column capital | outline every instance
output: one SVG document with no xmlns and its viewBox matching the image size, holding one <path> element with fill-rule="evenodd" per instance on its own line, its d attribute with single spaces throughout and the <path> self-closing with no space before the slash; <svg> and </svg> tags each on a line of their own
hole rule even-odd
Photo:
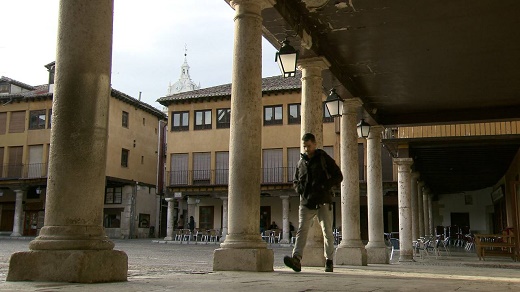
<svg viewBox="0 0 520 292">
<path fill-rule="evenodd" d="M 174 199 L 176 198 L 171 197 L 165 198 L 165 200 L 169 202 L 176 200 Z"/>
<path fill-rule="evenodd" d="M 367 139 L 381 139 L 381 135 L 384 129 L 384 126 L 380 125 L 375 125 L 370 127 L 369 136 L 368 135 Z"/>
<path fill-rule="evenodd" d="M 230 5 L 234 10 L 236 5 L 249 5 L 247 4 L 256 5 L 260 5 L 260 8 L 263 9 L 267 8 L 272 7 L 276 4 L 276 0 L 232 0 L 230 1 Z"/>
<path fill-rule="evenodd" d="M 425 182 L 423 181 L 419 181 L 418 183 L 418 187 L 421 188 L 425 186 Z"/>
<path fill-rule="evenodd" d="M 220 196 L 219 198 L 224 201 L 227 200 L 228 200 L 228 196 Z"/>
<path fill-rule="evenodd" d="M 417 172 L 415 171 L 411 173 L 411 179 L 414 180 L 418 180 L 420 178 L 420 174 Z"/>
<path fill-rule="evenodd" d="M 331 65 L 329 61 L 324 57 L 322 56 L 318 56 L 320 57 L 316 57 L 301 59 L 298 60 L 298 68 L 301 70 L 309 68 L 315 68 L 323 70 L 328 69 Z"/>
<path fill-rule="evenodd" d="M 349 114 L 357 114 L 359 109 L 362 105 L 363 104 L 360 98 L 350 98 L 348 99 L 343 100 L 343 105 L 342 114 L 346 115 Z"/>
<path fill-rule="evenodd" d="M 288 195 L 283 195 L 279 196 L 281 198 L 279 199 L 286 200 L 284 199 L 288 199 L 291 197 Z"/>
<path fill-rule="evenodd" d="M 411 158 L 394 158 L 393 160 L 395 164 L 400 165 L 404 165 L 411 166 L 413 163 L 413 159 Z"/>
</svg>

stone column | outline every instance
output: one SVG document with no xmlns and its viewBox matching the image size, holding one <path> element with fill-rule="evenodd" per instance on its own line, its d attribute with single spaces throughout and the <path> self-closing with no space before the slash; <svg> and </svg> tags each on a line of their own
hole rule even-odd
<svg viewBox="0 0 520 292">
<path fill-rule="evenodd" d="M 223 201 L 222 206 L 223 206 L 222 211 L 223 212 L 222 217 L 222 232 L 221 230 L 222 235 L 220 241 L 223 243 L 228 233 L 228 198 L 226 195 L 224 198 L 224 196 L 220 198 Z"/>
<path fill-rule="evenodd" d="M 344 100 L 341 121 L 341 144 L 340 148 L 341 156 L 341 168 L 344 178 L 341 187 L 341 206 L 342 228 L 342 240 L 336 251 L 335 263 L 339 265 L 367 265 L 367 252 L 361 240 L 360 229 L 360 206 L 359 183 L 359 171 L 357 131 L 356 127 L 358 111 L 362 104 L 358 98 Z"/>
<path fill-rule="evenodd" d="M 197 204 L 196 198 L 194 197 L 188 197 L 187 200 L 188 209 L 186 210 L 188 211 L 185 219 L 189 224 L 190 218 L 190 216 L 193 216 L 196 222 L 196 226 L 198 222 L 198 220 L 195 216 Z"/>
<path fill-rule="evenodd" d="M 16 197 L 15 207 L 14 220 L 13 230 L 10 236 L 14 237 L 18 237 L 22 236 L 23 230 L 22 221 L 23 223 L 23 202 L 24 190 L 20 189 L 16 189 L 18 190 L 14 190 Z"/>
<path fill-rule="evenodd" d="M 280 199 L 282 199 L 282 205 L 283 215 L 282 213 L 283 223 L 282 221 L 283 230 L 282 239 L 280 243 L 287 244 L 289 244 L 289 232 L 290 234 L 289 225 L 289 196 L 287 195 L 283 195 L 285 196 L 280 196 Z"/>
<path fill-rule="evenodd" d="M 164 199 L 168 202 L 167 219 L 167 227 L 166 236 L 163 240 L 170 240 L 170 241 L 174 239 L 174 228 L 175 230 L 174 221 L 174 198 L 166 198 Z"/>
<path fill-rule="evenodd" d="M 174 226 L 174 230 L 175 229 L 180 225 L 184 227 L 183 228 L 185 227 L 186 218 L 184 218 L 184 205 L 183 207 L 184 200 L 181 198 L 182 199 L 178 199 L 178 207 L 177 222 L 177 226 Z"/>
<path fill-rule="evenodd" d="M 324 57 L 310 58 L 299 60 L 299 68 L 302 72 L 301 123 L 301 137 L 306 133 L 313 133 L 316 138 L 317 148 L 323 148 L 323 104 L 322 99 L 323 95 L 322 86 L 322 71 L 331 65 Z M 303 252 L 302 263 L 303 266 L 315 266 L 322 267 L 325 265 L 323 233 L 316 217 L 314 219 L 308 235 L 307 242 Z M 304 152 L 303 145 L 300 152 Z"/>
<path fill-rule="evenodd" d="M 367 262 L 370 264 L 389 264 L 389 257 L 384 239 L 383 196 L 382 168 L 381 153 L 381 143 L 383 126 L 377 125 L 371 127 L 369 135 L 367 139 L 367 191 L 368 213 L 368 231 L 369 241 L 366 246 L 367 256 Z"/>
<path fill-rule="evenodd" d="M 411 166 L 413 163 L 413 159 L 409 158 L 398 158 L 393 160 L 398 166 L 398 197 L 399 219 L 399 233 L 400 253 L 399 262 L 408 262 L 413 261 L 412 230 L 411 194 Z"/>
<path fill-rule="evenodd" d="M 418 201 L 418 185 L 419 173 L 415 172 L 411 172 L 411 201 L 412 223 L 412 241 L 417 240 L 419 237 L 419 224 Z"/>
<path fill-rule="evenodd" d="M 229 160 L 228 223 L 228 234 L 225 240 L 214 253 L 213 270 L 241 271 L 273 271 L 274 257 L 273 251 L 267 248 L 267 244 L 263 241 L 259 232 L 260 205 L 262 124 L 262 57 L 262 22 L 261 11 L 264 7 L 264 0 L 235 0 L 230 3 L 236 11 L 235 16 L 232 80 L 231 105 L 231 118 Z"/>
<path fill-rule="evenodd" d="M 430 192 L 428 195 L 428 207 L 429 219 L 428 223 L 429 229 L 430 234 L 433 235 L 435 234 L 434 227 L 433 215 L 433 211 L 432 198 L 433 196 Z"/>
<path fill-rule="evenodd" d="M 418 184 L 418 202 L 417 206 L 418 212 L 419 230 L 419 234 L 422 238 L 423 237 L 425 236 L 424 219 L 423 199 L 423 191 L 424 183 L 425 182 L 421 181 Z"/>
<path fill-rule="evenodd" d="M 54 98 L 53 103 L 53 126 L 50 142 L 50 161 L 47 185 L 47 197 L 45 211 L 45 224 L 38 237 L 29 244 L 30 252 L 15 253 L 11 258 L 7 280 L 12 281 L 30 280 L 35 281 L 77 282 L 86 283 L 120 281 L 127 281 L 127 257 L 124 252 L 113 250 L 114 244 L 107 238 L 102 224 L 104 203 L 108 121 L 110 92 L 113 13 L 113 1 L 101 0 L 78 0 L 74 1 L 60 0 Z"/>
<path fill-rule="evenodd" d="M 423 210 L 424 222 L 425 236 L 432 235 L 429 230 L 429 216 L 428 197 L 428 190 L 425 186 L 423 189 Z"/>
</svg>

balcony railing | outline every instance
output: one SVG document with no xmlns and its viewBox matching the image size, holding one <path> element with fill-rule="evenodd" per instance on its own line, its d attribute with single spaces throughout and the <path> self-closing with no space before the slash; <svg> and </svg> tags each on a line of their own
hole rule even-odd
<svg viewBox="0 0 520 292">
<path fill-rule="evenodd" d="M 18 179 L 43 178 L 47 176 L 47 163 L 38 163 L 34 164 L 4 164 L 0 169 L 0 179 Z"/>
<path fill-rule="evenodd" d="M 213 185 L 220 186 L 227 185 L 229 180 L 229 169 L 218 169 L 214 170 L 196 170 L 174 171 L 167 171 L 167 186 L 187 186 L 206 185 L 204 186 Z M 262 174 L 262 184 L 269 184 L 292 183 L 296 167 L 276 167 L 274 168 L 264 168 L 261 170 Z"/>
</svg>

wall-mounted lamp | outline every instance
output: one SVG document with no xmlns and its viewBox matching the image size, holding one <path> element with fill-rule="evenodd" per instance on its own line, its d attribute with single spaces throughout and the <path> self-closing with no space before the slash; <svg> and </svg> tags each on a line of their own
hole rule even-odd
<svg viewBox="0 0 520 292">
<path fill-rule="evenodd" d="M 36 194 L 40 195 L 42 192 L 42 190 L 40 186 L 38 186 L 35 191 L 36 193 Z"/>
<path fill-rule="evenodd" d="M 357 130 L 358 138 L 367 138 L 369 135 L 370 129 L 370 125 L 363 120 L 365 119 L 361 119 L 359 123 L 357 125 Z"/>
<path fill-rule="evenodd" d="M 289 77 L 294 77 L 296 74 L 296 70 L 298 55 L 298 51 L 296 51 L 294 47 L 291 46 L 286 37 L 282 43 L 280 50 L 275 54 L 275 62 L 277 62 L 284 78 Z"/>
<path fill-rule="evenodd" d="M 198 204 L 200 203 L 200 199 L 195 199 L 195 203 Z"/>
</svg>

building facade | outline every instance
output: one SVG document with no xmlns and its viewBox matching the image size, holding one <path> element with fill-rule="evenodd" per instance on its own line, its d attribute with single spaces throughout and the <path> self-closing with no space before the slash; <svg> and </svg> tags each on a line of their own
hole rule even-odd
<svg viewBox="0 0 520 292">
<path fill-rule="evenodd" d="M 45 218 L 45 209 L 47 174 L 52 123 L 52 83 L 40 86 L 30 86 L 3 76 L 0 80 L 0 101 L 3 105 L 0 110 L 0 233 L 4 235 L 24 236 L 37 236 Z M 109 238 L 138 238 L 155 236 L 159 221 L 159 198 L 157 188 L 159 145 L 162 124 L 167 117 L 161 112 L 149 105 L 112 88 L 110 102 L 107 160 L 106 165 L 106 181 L 103 225 Z M 54 62 L 46 66 L 52 76 Z"/>
</svg>

